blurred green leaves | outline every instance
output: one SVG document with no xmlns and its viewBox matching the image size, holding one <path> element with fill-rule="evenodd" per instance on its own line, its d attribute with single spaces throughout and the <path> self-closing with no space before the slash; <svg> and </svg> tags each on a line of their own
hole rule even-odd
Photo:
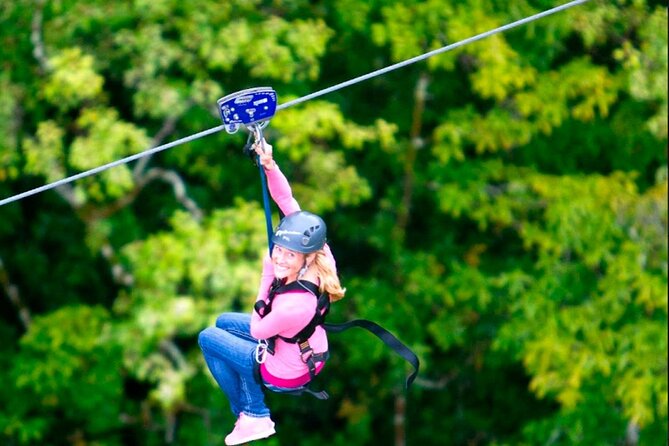
<svg viewBox="0 0 669 446">
<path fill-rule="evenodd" d="M 332 322 L 361 317 L 381 323 L 419 354 L 423 365 L 419 379 L 403 401 L 404 364 L 370 334 L 353 330 L 330 338 L 332 357 L 321 382 L 333 397 L 325 403 L 268 395 L 280 431 L 268 444 L 559 444 L 654 444 L 667 439 L 667 8 L 641 0 L 594 1 L 326 96 L 279 111 L 265 132 L 302 208 L 323 214 L 348 297 L 332 307 Z M 210 136 L 110 170 L 0 210 L 3 306 L 1 378 L 11 384 L 0 390 L 0 437 L 13 444 L 127 444 L 219 444 L 234 421 L 201 358 L 196 335 L 222 311 L 250 311 L 267 243 L 256 168 L 240 155 L 245 134 Z M 222 95 L 253 86 L 272 85 L 282 103 L 555 6 L 552 2 L 445 1 L 369 2 L 243 1 L 30 2 L 19 0 L 0 9 L 0 191 L 6 196 L 104 164 L 219 124 L 215 102 Z M 22 308 L 33 316 L 31 325 L 17 317 Z"/>
<path fill-rule="evenodd" d="M 99 433 L 118 426 L 123 391 L 121 371 L 117 357 L 122 351 L 121 345 L 117 342 L 109 312 L 99 307 L 64 307 L 46 316 L 35 318 L 30 329 L 21 340 L 21 349 L 12 366 L 11 376 L 16 389 L 21 391 L 26 398 L 11 401 L 6 409 L 13 421 L 4 426 L 5 433 L 15 435 L 25 443 L 48 438 L 48 430 L 56 427 L 60 420 L 45 415 L 52 411 L 62 413 L 66 424 L 76 424 L 93 433 Z"/>
</svg>

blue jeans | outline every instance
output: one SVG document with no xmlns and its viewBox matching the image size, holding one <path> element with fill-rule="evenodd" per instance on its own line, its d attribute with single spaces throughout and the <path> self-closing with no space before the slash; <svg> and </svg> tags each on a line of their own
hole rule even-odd
<svg viewBox="0 0 669 446">
<path fill-rule="evenodd" d="M 200 332 L 198 341 L 208 367 L 219 386 L 228 398 L 233 413 L 237 418 L 240 413 L 254 417 L 262 417 L 269 416 L 270 412 L 264 401 L 264 395 L 261 385 L 256 379 L 254 370 L 256 366 L 255 357 L 255 349 L 258 341 L 250 335 L 250 314 L 234 313 L 223 313 L 217 319 L 215 327 L 209 327 Z"/>
</svg>

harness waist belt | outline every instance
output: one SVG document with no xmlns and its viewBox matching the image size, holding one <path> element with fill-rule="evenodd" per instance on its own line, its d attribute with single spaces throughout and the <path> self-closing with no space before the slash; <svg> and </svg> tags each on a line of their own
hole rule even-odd
<svg viewBox="0 0 669 446">
<path fill-rule="evenodd" d="M 260 364 L 260 374 L 264 382 L 278 387 L 289 388 L 301 387 L 307 384 L 311 379 L 310 372 L 295 378 L 288 378 L 288 379 L 276 377 L 269 373 L 266 369 L 265 364 Z M 325 362 L 321 362 L 316 366 L 315 373 L 318 374 L 324 366 Z"/>
</svg>

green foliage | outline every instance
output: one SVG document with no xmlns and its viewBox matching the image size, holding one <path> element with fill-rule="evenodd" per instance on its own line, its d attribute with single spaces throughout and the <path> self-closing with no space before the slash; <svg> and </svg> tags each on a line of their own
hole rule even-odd
<svg viewBox="0 0 669 446">
<path fill-rule="evenodd" d="M 118 427 L 122 397 L 122 377 L 117 356 L 123 351 L 114 336 L 112 323 L 108 311 L 102 308 L 80 307 L 63 307 L 52 313 L 34 320 L 29 331 L 21 338 L 20 347 L 11 366 L 10 380 L 17 390 L 23 393 L 24 399 L 9 399 L 0 418 L 3 432 L 20 443 L 47 442 L 49 437 L 60 430 L 78 426 L 93 435 Z"/>
<path fill-rule="evenodd" d="M 667 6 L 644 0 L 596 0 L 279 112 L 265 132 L 302 208 L 323 214 L 348 297 L 332 307 L 331 321 L 365 317 L 384 325 L 417 352 L 423 365 L 419 379 L 402 400 L 406 365 L 370 334 L 354 330 L 329 338 L 332 357 L 319 382 L 333 397 L 326 402 L 267 395 L 279 432 L 265 444 L 347 444 L 502 445 L 659 444 L 667 439 L 667 107 Z M 223 132 L 77 181 L 0 209 L 0 378 L 10 384 L 0 389 L 0 436 L 7 444 L 221 444 L 234 421 L 199 352 L 196 335 L 222 311 L 249 311 L 257 291 L 259 271 L 267 246 L 256 168 L 240 153 L 246 135 Z M 556 6 L 549 1 L 270 1 L 80 1 L 32 2 L 16 0 L 0 7 L 0 193 L 5 197 L 218 125 L 217 98 L 247 87 L 271 85 L 282 103 Z"/>
<path fill-rule="evenodd" d="M 263 235 L 261 214 L 256 204 L 240 202 L 234 208 L 216 211 L 202 223 L 197 222 L 186 212 L 178 212 L 171 217 L 169 231 L 155 234 L 145 240 L 135 242 L 125 246 L 124 255 L 129 269 L 133 271 L 134 281 L 131 291 L 120 295 L 115 304 L 115 311 L 121 322 L 119 337 L 125 346 L 124 362 L 130 374 L 138 380 L 155 384 L 149 398 L 168 413 L 186 403 L 188 382 L 202 364 L 194 365 L 188 361 L 173 342 L 176 338 L 196 336 L 200 329 L 212 322 L 218 313 L 231 310 L 243 303 L 245 308 L 255 300 L 257 274 Z"/>
<path fill-rule="evenodd" d="M 656 112 L 648 121 L 648 130 L 659 138 L 667 138 L 667 74 L 668 70 L 667 41 L 667 34 L 662 31 L 667 22 L 667 9 L 658 6 L 655 10 L 640 27 L 639 33 L 641 40 L 640 46 L 636 47 L 628 40 L 613 54 L 617 59 L 622 60 L 628 78 L 630 95 L 635 98 L 642 101 L 648 101 L 657 105 Z"/>
<path fill-rule="evenodd" d="M 87 101 L 94 100 L 101 94 L 103 85 L 103 78 L 95 72 L 93 65 L 94 60 L 92 56 L 82 54 L 80 48 L 69 48 L 54 56 L 49 62 L 52 72 L 44 85 L 44 99 L 51 104 L 63 111 L 76 107 Z"/>
<path fill-rule="evenodd" d="M 17 176 L 18 172 L 16 165 L 17 161 L 15 120 L 13 116 L 17 107 L 17 99 L 18 94 L 6 75 L 0 75 L 0 89 L 5 92 L 12 92 L 12 94 L 3 94 L 0 98 L 0 157 L 0 166 L 0 182 L 4 182 L 9 178 L 13 178 Z"/>
</svg>

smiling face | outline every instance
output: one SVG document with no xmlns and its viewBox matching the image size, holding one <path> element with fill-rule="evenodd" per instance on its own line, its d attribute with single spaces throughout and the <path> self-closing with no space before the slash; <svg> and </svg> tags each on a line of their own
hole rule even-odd
<svg viewBox="0 0 669 446">
<path fill-rule="evenodd" d="M 274 245 L 272 252 L 272 261 L 274 268 L 274 274 L 276 278 L 281 279 L 286 278 L 288 283 L 297 280 L 299 272 L 305 262 L 305 255 L 301 253 L 287 249 L 278 245 Z"/>
</svg>

